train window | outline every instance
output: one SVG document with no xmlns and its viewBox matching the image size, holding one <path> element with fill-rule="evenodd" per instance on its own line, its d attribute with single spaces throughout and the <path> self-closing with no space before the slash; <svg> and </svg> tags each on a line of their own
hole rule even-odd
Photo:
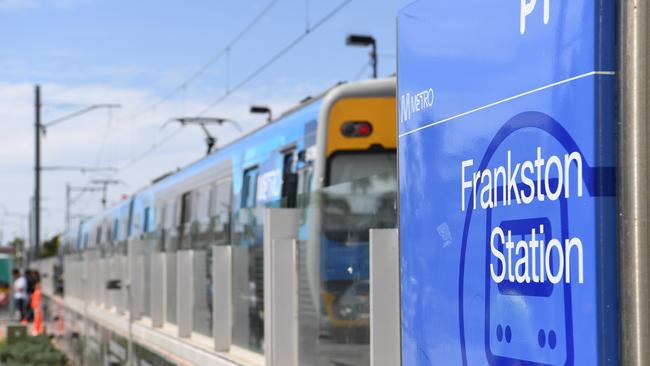
<svg viewBox="0 0 650 366">
<path fill-rule="evenodd" d="M 141 234 L 141 215 L 139 212 L 134 215 L 133 220 L 133 225 L 128 226 L 130 228 L 128 237 L 136 236 L 140 234 Z"/>
<path fill-rule="evenodd" d="M 203 187 L 197 192 L 196 207 L 196 217 L 198 220 L 202 220 L 209 216 L 209 208 L 210 200 L 209 198 L 210 192 L 208 187 Z"/>
<path fill-rule="evenodd" d="M 221 210 L 226 212 L 230 212 L 230 202 L 232 197 L 232 193 L 231 188 L 232 183 L 230 178 L 219 183 L 219 197 L 220 195 L 219 201 L 221 204 Z"/>
<path fill-rule="evenodd" d="M 298 178 L 297 187 L 297 195 L 302 195 L 307 193 L 311 191 L 311 187 L 313 175 L 313 165 L 311 160 L 307 158 L 307 151 L 302 151 L 298 153 L 298 170 L 297 174 Z"/>
<path fill-rule="evenodd" d="M 112 237 L 111 236 L 111 226 L 109 225 L 102 225 L 101 230 L 98 235 L 97 241 L 101 244 L 104 244 L 110 241 Z"/>
<path fill-rule="evenodd" d="M 96 232 L 95 245 L 99 245 L 101 243 L 101 239 L 102 229 L 100 225 L 96 230 Z"/>
<path fill-rule="evenodd" d="M 179 225 L 182 221 L 182 207 L 183 203 L 182 196 L 180 196 L 174 201 L 173 220 L 173 225 Z"/>
<path fill-rule="evenodd" d="M 144 218 L 143 229 L 143 233 L 148 233 L 150 230 L 150 218 L 149 220 L 150 212 L 150 207 L 146 207 L 144 210 Z"/>
<path fill-rule="evenodd" d="M 328 179 L 329 185 L 333 185 L 353 181 L 378 174 L 391 172 L 396 174 L 397 166 L 395 151 L 388 151 L 386 152 L 373 152 L 345 153 L 339 153 L 330 158 Z"/>
<path fill-rule="evenodd" d="M 90 242 L 95 241 L 98 243 L 102 243 L 106 242 L 111 239 L 110 238 L 111 233 L 111 229 L 110 225 L 109 225 L 102 223 L 100 228 L 99 228 L 95 232 L 95 237 L 93 241 L 92 232 L 88 234 L 91 235 Z"/>
<path fill-rule="evenodd" d="M 192 194 L 191 192 L 187 192 L 182 195 L 181 202 L 182 206 L 181 207 L 181 224 L 184 224 L 190 222 L 192 218 Z"/>
<path fill-rule="evenodd" d="M 116 218 L 113 223 L 112 237 L 111 237 L 108 239 L 114 242 L 118 239 L 119 227 L 119 220 Z"/>
<path fill-rule="evenodd" d="M 219 181 L 215 186 L 213 186 L 210 192 L 210 208 L 209 206 L 210 216 L 214 217 L 221 214 L 230 212 L 231 207 L 231 179 L 230 178 Z"/>
<path fill-rule="evenodd" d="M 209 196 L 210 204 L 209 210 L 210 212 L 210 216 L 214 216 L 217 212 L 217 208 L 218 204 L 217 205 L 218 193 L 218 186 L 216 185 L 211 187 Z"/>
<path fill-rule="evenodd" d="M 256 186 L 258 174 L 258 168 L 257 167 L 246 170 L 244 173 L 241 201 L 241 208 L 250 208 L 255 207 L 256 201 Z"/>
<path fill-rule="evenodd" d="M 164 228 L 164 214 L 166 207 L 162 204 L 158 204 L 155 209 L 154 216 L 155 220 L 154 224 L 159 228 Z"/>
<path fill-rule="evenodd" d="M 284 202 L 285 207 L 290 208 L 296 207 L 296 198 L 298 187 L 298 175 L 294 172 L 294 168 L 296 157 L 295 151 L 290 151 L 284 155 L 282 183 L 282 199 Z"/>
<path fill-rule="evenodd" d="M 128 238 L 128 230 L 127 230 L 129 226 L 129 215 L 126 215 L 123 219 L 122 225 L 123 231 L 121 234 L 121 236 L 118 236 L 118 240 L 124 240 Z"/>
<path fill-rule="evenodd" d="M 172 227 L 173 227 L 174 223 L 175 213 L 175 204 L 172 202 L 168 202 L 165 206 L 164 221 L 165 219 L 165 228 L 168 229 Z"/>
<path fill-rule="evenodd" d="M 300 170 L 298 176 L 299 180 L 298 185 L 298 195 L 302 195 L 310 192 L 313 179 L 313 172 L 311 166 L 304 168 Z"/>
</svg>

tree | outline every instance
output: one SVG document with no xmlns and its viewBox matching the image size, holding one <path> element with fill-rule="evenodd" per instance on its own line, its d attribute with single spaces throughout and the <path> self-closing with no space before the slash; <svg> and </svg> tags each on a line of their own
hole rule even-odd
<svg viewBox="0 0 650 366">
<path fill-rule="evenodd" d="M 15 264 L 18 268 L 22 264 L 22 260 L 24 245 L 24 239 L 16 237 L 12 241 L 8 243 L 8 246 L 12 248 L 13 249 L 16 260 L 16 264 Z"/>
<path fill-rule="evenodd" d="M 60 244 L 60 237 L 61 236 L 57 235 L 47 241 L 43 243 L 43 245 L 41 251 L 41 258 L 44 258 L 56 256 L 58 253 L 59 248 Z"/>
<path fill-rule="evenodd" d="M 10 242 L 8 244 L 9 247 L 13 248 L 13 250 L 17 253 L 22 251 L 24 246 L 24 239 L 17 237 Z"/>
</svg>

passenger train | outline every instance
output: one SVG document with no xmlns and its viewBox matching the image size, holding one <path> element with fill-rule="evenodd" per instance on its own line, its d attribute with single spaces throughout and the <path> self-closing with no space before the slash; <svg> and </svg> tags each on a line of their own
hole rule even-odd
<svg viewBox="0 0 650 366">
<path fill-rule="evenodd" d="M 394 78 L 338 84 L 317 97 L 310 97 L 280 117 L 184 168 L 155 180 L 150 185 L 108 210 L 84 222 L 64 235 L 63 255 L 102 258 L 126 255 L 130 250 L 145 257 L 157 252 L 174 253 L 181 250 L 198 251 L 204 278 L 203 288 L 210 287 L 210 247 L 217 245 L 232 245 L 233 343 L 254 350 L 261 350 L 263 338 L 263 209 L 269 207 L 300 208 L 302 212 L 300 226 L 300 293 L 301 311 L 317 313 L 321 323 L 316 325 L 321 337 L 348 337 L 359 331 L 367 337 L 368 319 L 368 229 L 376 227 L 396 227 L 396 111 Z M 141 306 L 142 315 L 149 315 L 152 291 L 150 262 L 144 259 L 142 274 L 145 294 Z M 167 282 L 165 323 L 176 324 L 176 285 Z M 210 313 L 195 320 L 195 331 L 207 334 L 212 330 L 205 325 Z M 206 302 L 212 308 L 209 288 L 197 302 Z M 170 262 L 167 272 L 183 271 Z"/>
</svg>

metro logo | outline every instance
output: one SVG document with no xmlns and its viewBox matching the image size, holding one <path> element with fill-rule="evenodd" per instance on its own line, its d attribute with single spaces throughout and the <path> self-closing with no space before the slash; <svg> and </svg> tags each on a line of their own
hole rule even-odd
<svg viewBox="0 0 650 366">
<path fill-rule="evenodd" d="M 435 98 L 435 94 L 432 88 L 427 89 L 429 90 L 425 90 L 416 94 L 407 93 L 401 96 L 400 101 L 400 122 L 402 123 L 406 122 L 411 119 L 412 114 L 414 114 L 429 108 L 433 105 Z"/>
<path fill-rule="evenodd" d="M 537 0 L 520 0 L 521 2 L 520 30 L 520 33 L 523 35 L 526 31 L 526 20 L 528 16 L 532 14 L 537 4 Z M 550 0 L 543 0 L 544 4 L 544 24 L 548 24 L 550 20 Z"/>
</svg>

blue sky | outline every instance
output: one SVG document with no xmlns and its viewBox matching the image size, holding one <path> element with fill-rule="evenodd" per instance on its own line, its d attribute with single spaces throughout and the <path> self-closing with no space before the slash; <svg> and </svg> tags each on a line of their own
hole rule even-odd
<svg viewBox="0 0 650 366">
<path fill-rule="evenodd" d="M 4 175 L 0 182 L 0 203 L 11 212 L 27 214 L 33 187 L 33 84 L 42 83 L 45 121 L 94 103 L 121 103 L 123 107 L 113 112 L 97 111 L 51 129 L 43 143 L 44 165 L 98 165 L 126 167 L 113 176 L 123 182 L 109 191 L 109 201 L 114 202 L 146 185 L 154 177 L 200 158 L 204 151 L 201 130 L 186 129 L 176 134 L 175 126 L 161 127 L 168 118 L 195 114 L 224 94 L 227 85 L 235 85 L 340 4 L 344 0 L 276 0 L 223 1 L 211 0 L 181 1 L 162 0 L 114 1 L 82 0 L 0 0 L 0 124 L 3 128 L 0 137 L 0 168 Z M 378 40 L 379 74 L 385 76 L 395 73 L 395 19 L 398 9 L 407 4 L 407 0 L 352 0 L 344 8 L 251 82 L 213 109 L 207 114 L 234 118 L 248 130 L 263 124 L 263 117 L 247 114 L 248 105 L 267 104 L 277 113 L 289 108 L 308 95 L 317 94 L 337 82 L 370 77 L 368 49 L 346 47 L 344 38 L 351 33 L 371 34 Z M 107 174 L 47 173 L 43 175 L 44 235 L 49 236 L 64 228 L 65 183 L 80 186 Z M 242 28 L 271 3 L 272 7 L 254 28 L 232 47 L 229 58 L 219 59 L 199 78 L 179 91 L 173 98 L 155 108 L 144 109 L 175 88 L 228 44 Z M 75 198 L 72 215 L 88 215 L 100 211 L 99 196 L 88 194 Z M 0 216 L 0 225 L 5 241 L 26 231 L 24 220 L 9 216 Z M 222 144 L 237 137 L 236 131 L 225 128 L 213 131 Z M 174 132 L 174 137 L 146 157 L 129 163 Z"/>
<path fill-rule="evenodd" d="M 0 5 L 2 19 L 0 37 L 2 44 L 11 46 L 0 49 L 0 58 L 4 66 L 0 74 L 5 81 L 56 81 L 67 83 L 100 82 L 107 85 L 165 89 L 192 72 L 229 42 L 241 28 L 272 0 L 252 0 L 243 2 L 207 0 L 195 1 L 122 1 L 60 0 L 63 5 L 55 5 L 57 1 L 3 0 Z M 346 48 L 343 41 L 346 34 L 351 32 L 370 33 L 379 39 L 379 51 L 384 56 L 380 65 L 382 74 L 393 73 L 394 63 L 395 37 L 394 19 L 397 9 L 407 1 L 389 0 L 353 0 L 345 9 L 267 73 L 259 82 L 285 77 L 320 82 L 354 77 L 364 62 L 365 50 Z M 234 79 L 276 51 L 305 29 L 308 5 L 309 20 L 313 23 L 337 5 L 338 1 L 284 0 L 278 2 L 267 15 L 232 51 L 232 75 Z M 218 76 L 223 76 L 218 63 L 207 78 L 202 79 L 200 85 L 213 87 L 218 85 Z M 13 6 L 5 4 L 27 3 Z"/>
</svg>

